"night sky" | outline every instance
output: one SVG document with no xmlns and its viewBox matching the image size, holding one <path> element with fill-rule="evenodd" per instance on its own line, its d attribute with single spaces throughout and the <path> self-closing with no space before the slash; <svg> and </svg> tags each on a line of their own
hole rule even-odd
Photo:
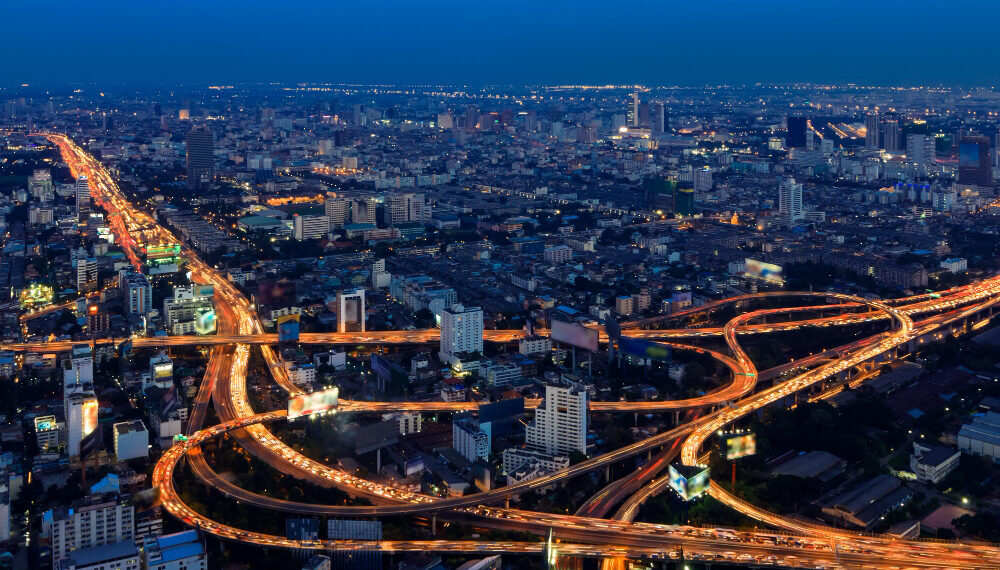
<svg viewBox="0 0 1000 570">
<path fill-rule="evenodd" d="M 988 85 L 1000 82 L 1000 53 L 994 28 L 1000 14 L 1000 4 L 986 1 L 730 0 L 485 1 L 287 0 L 281 2 L 214 0 L 96 0 L 0 1 L 0 84 L 63 84 L 68 82 L 195 83 L 271 81 L 484 84 L 605 84 L 689 85 L 803 81 L 873 84 L 939 84 Z"/>
</svg>

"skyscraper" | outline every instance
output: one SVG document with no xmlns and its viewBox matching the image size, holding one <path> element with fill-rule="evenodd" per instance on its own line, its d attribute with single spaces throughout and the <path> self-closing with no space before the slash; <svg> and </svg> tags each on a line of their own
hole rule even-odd
<svg viewBox="0 0 1000 570">
<path fill-rule="evenodd" d="M 189 189 L 210 189 L 214 183 L 214 145 L 215 141 L 214 134 L 208 127 L 201 125 L 196 125 L 187 134 L 187 176 Z"/>
<path fill-rule="evenodd" d="M 790 223 L 803 219 L 804 215 L 802 196 L 802 184 L 796 182 L 794 178 L 790 177 L 786 177 L 781 182 L 779 186 L 779 213 L 787 217 Z"/>
<path fill-rule="evenodd" d="M 458 353 L 483 353 L 483 310 L 478 307 L 465 307 L 459 303 L 441 311 L 439 358 L 450 363 Z"/>
<path fill-rule="evenodd" d="M 393 225 L 410 222 L 425 223 L 429 217 L 425 215 L 426 206 L 423 194 L 409 193 L 394 193 L 387 198 L 386 202 L 389 218 L 389 222 Z"/>
<path fill-rule="evenodd" d="M 77 180 L 75 185 L 76 195 L 75 197 L 78 219 L 83 219 L 89 216 L 91 199 L 89 183 L 88 179 L 85 175 L 81 175 Z"/>
<path fill-rule="evenodd" d="M 585 389 L 546 385 L 544 401 L 536 408 L 534 420 L 525 428 L 525 444 L 531 449 L 554 455 L 567 455 L 574 451 L 586 454 L 586 439 L 588 420 L 588 395 Z"/>
<path fill-rule="evenodd" d="M 933 136 L 921 134 L 909 134 L 906 138 L 906 152 L 908 160 L 920 166 L 925 167 L 934 161 L 935 157 L 935 140 Z"/>
<path fill-rule="evenodd" d="M 807 143 L 806 133 L 807 129 L 808 119 L 804 117 L 797 117 L 789 116 L 787 119 L 787 125 L 786 146 L 790 148 L 797 148 L 806 147 Z"/>
<path fill-rule="evenodd" d="M 865 138 L 865 147 L 872 150 L 879 148 L 879 132 L 880 134 L 879 115 L 875 112 L 867 114 L 865 118 L 866 133 Z"/>
<path fill-rule="evenodd" d="M 883 127 L 883 143 L 884 149 L 888 152 L 899 152 L 903 150 L 902 143 L 901 131 L 898 119 L 893 118 L 884 120 Z"/>
<path fill-rule="evenodd" d="M 992 184 L 992 175 L 990 159 L 989 141 L 988 137 L 977 135 L 967 135 L 960 138 L 959 149 L 959 184 L 973 184 L 981 186 L 988 186 Z"/>
<path fill-rule="evenodd" d="M 651 131 L 654 133 L 663 133 L 666 129 L 666 116 L 665 107 L 662 102 L 657 101 L 652 104 L 651 113 Z"/>
<path fill-rule="evenodd" d="M 632 94 L 627 116 L 628 121 L 627 122 L 629 127 L 636 127 L 640 126 L 640 106 L 641 102 L 638 90 L 634 90 Z"/>
</svg>

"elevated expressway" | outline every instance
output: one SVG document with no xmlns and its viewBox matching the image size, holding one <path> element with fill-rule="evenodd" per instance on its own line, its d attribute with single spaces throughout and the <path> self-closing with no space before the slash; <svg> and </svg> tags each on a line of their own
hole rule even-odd
<svg viewBox="0 0 1000 570">
<path fill-rule="evenodd" d="M 643 403 L 650 412 L 719 405 L 723 407 L 679 427 L 537 480 L 486 493 L 453 499 L 439 499 L 379 486 L 309 460 L 287 447 L 263 427 L 262 422 L 280 419 L 282 413 L 254 415 L 246 399 L 245 377 L 250 341 L 261 341 L 263 354 L 280 385 L 295 391 L 264 335 L 248 301 L 219 274 L 189 252 L 194 281 L 214 283 L 220 308 L 220 336 L 227 340 L 240 339 L 235 345 L 213 347 L 206 377 L 192 412 L 190 440 L 167 450 L 154 470 L 154 484 L 160 487 L 164 506 L 181 519 L 223 537 L 264 545 L 300 548 L 356 548 L 364 545 L 344 542 L 297 541 L 226 527 L 191 511 L 174 493 L 172 475 L 177 462 L 187 455 L 194 471 L 216 484 L 196 445 L 229 429 L 249 451 L 284 472 L 313 481 L 345 487 L 384 503 L 364 508 L 294 504 L 294 511 L 355 516 L 462 509 L 497 521 L 524 518 L 524 525 L 543 520 L 568 538 L 575 536 L 587 541 L 606 541 L 629 546 L 601 547 L 560 543 L 560 553 L 602 556 L 642 556 L 665 552 L 671 542 L 646 527 L 671 535 L 662 525 L 643 525 L 582 517 L 580 522 L 541 513 L 524 513 L 482 505 L 522 492 L 573 477 L 630 456 L 660 447 L 682 436 L 688 436 L 681 452 L 684 462 L 697 463 L 699 450 L 716 426 L 723 426 L 761 407 L 913 342 L 918 334 L 928 334 L 991 309 L 998 289 L 995 279 L 955 290 L 940 298 L 924 295 L 888 304 L 828 293 L 810 295 L 845 302 L 836 309 L 852 304 L 873 308 L 860 314 L 845 314 L 796 323 L 748 324 L 756 318 L 804 310 L 800 308 L 768 309 L 737 316 L 720 330 L 696 329 L 680 332 L 677 336 L 722 335 L 734 357 L 696 347 L 674 345 L 678 348 L 707 351 L 733 371 L 733 383 L 712 395 L 688 401 Z M 835 360 L 729 405 L 723 405 L 754 390 L 758 373 L 735 339 L 742 329 L 757 326 L 759 332 L 838 322 L 891 318 L 896 324 L 894 331 L 852 343 Z M 173 237 L 123 199 L 115 184 L 101 165 L 62 135 L 47 134 L 61 149 L 75 173 L 87 173 L 94 185 L 92 193 L 113 216 L 116 233 L 128 234 L 137 224 L 167 240 Z M 539 552 L 540 544 L 431 541 L 381 542 L 379 548 L 476 552 Z M 839 540 L 846 552 L 826 543 L 838 561 L 849 554 L 895 564 L 901 541 L 887 542 L 893 546 L 880 555 L 861 546 L 856 537 L 840 537 L 808 529 L 806 533 Z M 956 560 L 973 555 L 979 568 L 983 561 L 967 545 L 918 543 L 917 550 L 933 549 L 941 560 Z M 269 497 L 244 495 L 240 499 L 269 508 L 292 510 Z M 210 397 L 214 401 L 221 424 L 201 430 Z M 610 403 L 602 410 L 594 402 L 593 411 L 636 411 L 636 402 Z M 940 313 L 915 331 L 909 313 Z M 345 410 L 378 411 L 387 403 L 348 403 Z M 130 259 L 137 262 L 130 237 L 119 236 Z M 55 343 L 45 343 L 45 348 L 23 346 L 23 350 L 57 350 Z M 405 331 L 422 339 L 434 339 L 427 331 Z M 639 540 L 653 540 L 664 548 L 637 545 Z M 735 498 L 727 503 L 751 512 Z M 997 559 L 997 552 L 985 547 L 977 547 Z M 906 565 L 931 567 L 910 559 Z M 393 410 L 410 404 L 391 403 Z M 727 500 L 713 485 L 713 494 Z M 698 540 L 684 534 L 686 543 Z M 888 539 L 868 537 L 868 542 Z M 771 516 L 756 510 L 757 517 Z M 331 336 L 317 341 L 331 343 Z M 206 344 L 201 336 L 194 344 Z"/>
</svg>

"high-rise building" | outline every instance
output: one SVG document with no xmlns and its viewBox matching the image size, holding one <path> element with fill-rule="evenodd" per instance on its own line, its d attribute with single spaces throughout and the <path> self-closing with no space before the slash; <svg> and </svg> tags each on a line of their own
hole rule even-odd
<svg viewBox="0 0 1000 570">
<path fill-rule="evenodd" d="M 635 90 L 632 94 L 628 110 L 627 117 L 628 127 L 640 127 L 640 107 L 641 103 L 640 98 L 639 91 Z"/>
<path fill-rule="evenodd" d="M 420 223 L 425 223 L 429 220 L 428 211 L 423 194 L 411 193 L 393 193 L 386 200 L 386 208 L 388 212 L 389 222 L 393 226 L 403 223 L 415 222 Z"/>
<path fill-rule="evenodd" d="M 47 202 L 53 199 L 54 195 L 54 183 L 53 183 L 50 170 L 46 169 L 36 169 L 28 182 L 29 192 L 33 198 L 41 202 Z M 89 195 L 89 187 L 88 189 L 88 197 Z"/>
<path fill-rule="evenodd" d="M 992 174 L 990 158 L 989 140 L 986 136 L 972 135 L 966 135 L 961 138 L 959 145 L 959 184 L 972 184 L 982 186 L 990 186 L 992 182 Z"/>
<path fill-rule="evenodd" d="M 710 192 L 713 186 L 713 175 L 710 167 L 707 166 L 693 171 L 693 188 L 696 195 L 701 195 Z"/>
<path fill-rule="evenodd" d="M 546 385 L 544 401 L 536 408 L 534 420 L 526 427 L 525 441 L 528 448 L 552 455 L 567 455 L 572 452 L 586 453 L 586 438 L 588 426 L 588 393 L 583 389 L 550 385 Z"/>
<path fill-rule="evenodd" d="M 488 460 L 491 446 L 490 435 L 481 429 L 479 421 L 470 416 L 455 417 L 453 424 L 453 447 L 462 457 L 471 462 L 479 460 Z"/>
<path fill-rule="evenodd" d="M 802 197 L 802 184 L 797 182 L 791 177 L 786 177 L 781 182 L 779 186 L 779 213 L 787 218 L 791 224 L 804 218 L 804 213 Z"/>
<path fill-rule="evenodd" d="M 112 495 L 89 496 L 69 507 L 56 508 L 45 512 L 42 517 L 42 536 L 49 538 L 53 561 L 59 561 L 75 550 L 133 540 L 135 531 L 134 507 Z"/>
<path fill-rule="evenodd" d="M 898 118 L 887 118 L 883 123 L 883 147 L 888 152 L 899 152 L 903 150 L 902 144 L 901 129 Z"/>
<path fill-rule="evenodd" d="M 120 462 L 132 459 L 149 457 L 149 433 L 140 419 L 128 421 L 115 423 L 113 427 L 113 442 L 116 459 Z"/>
<path fill-rule="evenodd" d="M 124 302 L 127 313 L 131 316 L 145 317 L 152 308 L 152 292 L 151 285 L 146 276 L 140 273 L 132 271 L 122 270 L 119 274 L 119 286 L 124 297 Z"/>
<path fill-rule="evenodd" d="M 293 217 L 293 236 L 295 240 L 300 241 L 308 239 L 319 239 L 325 236 L 330 232 L 331 226 L 331 219 L 326 215 L 305 215 L 295 214 Z"/>
<path fill-rule="evenodd" d="M 675 215 L 682 216 L 689 216 L 694 214 L 695 193 L 693 188 L 687 187 L 683 188 L 674 185 L 674 200 L 673 211 Z"/>
<path fill-rule="evenodd" d="M 392 276 L 386 269 L 386 264 L 385 259 L 378 259 L 373 262 L 371 273 L 371 284 L 374 289 L 382 289 L 390 286 Z"/>
<path fill-rule="evenodd" d="M 657 101 L 652 104 L 651 111 L 651 129 L 652 133 L 664 133 L 667 127 L 665 105 L 661 102 Z"/>
<path fill-rule="evenodd" d="M 807 146 L 807 138 L 806 134 L 808 127 L 808 119 L 804 117 L 789 116 L 786 121 L 787 125 L 786 146 L 790 148 L 802 148 Z"/>
<path fill-rule="evenodd" d="M 189 189 L 209 189 L 214 185 L 215 165 L 214 149 L 215 145 L 214 133 L 207 126 L 196 125 L 187 133 L 187 180 Z"/>
<path fill-rule="evenodd" d="M 78 219 L 84 219 L 89 216 L 91 197 L 89 182 L 87 176 L 81 175 L 77 180 L 75 186 L 75 203 Z"/>
<path fill-rule="evenodd" d="M 872 150 L 879 148 L 880 123 L 878 112 L 873 112 L 866 114 L 865 119 L 866 134 L 865 137 L 865 148 Z"/>
<path fill-rule="evenodd" d="M 86 258 L 82 257 L 77 260 L 77 289 L 82 292 L 97 290 L 98 285 L 98 261 L 94 258 Z"/>
<path fill-rule="evenodd" d="M 89 390 L 80 390 L 67 393 L 64 400 L 67 434 L 67 452 L 70 457 L 78 457 L 81 453 L 81 442 L 98 428 L 98 402 L 93 392 Z"/>
<path fill-rule="evenodd" d="M 375 223 L 378 201 L 373 198 L 366 198 L 362 199 L 356 199 L 352 201 L 351 210 L 351 223 Z"/>
<path fill-rule="evenodd" d="M 935 139 L 933 136 L 921 134 L 908 134 L 906 140 L 906 152 L 908 160 L 920 166 L 926 166 L 930 164 L 934 161 L 936 153 L 935 148 Z"/>
<path fill-rule="evenodd" d="M 338 197 L 336 198 L 328 198 L 325 202 L 325 214 L 329 219 L 331 229 L 336 229 L 343 228 L 345 224 L 349 223 L 351 210 L 351 201 L 347 199 Z"/>
<path fill-rule="evenodd" d="M 441 311 L 441 326 L 439 357 L 444 361 L 451 362 L 458 353 L 483 353 L 483 310 L 478 307 L 466 307 L 461 304 L 456 304 Z"/>
</svg>

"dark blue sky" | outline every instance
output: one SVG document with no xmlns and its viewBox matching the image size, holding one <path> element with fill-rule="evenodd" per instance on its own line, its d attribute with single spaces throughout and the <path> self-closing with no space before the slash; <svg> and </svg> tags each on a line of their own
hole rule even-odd
<svg viewBox="0 0 1000 570">
<path fill-rule="evenodd" d="M 802 81 L 896 84 L 1000 84 L 1000 54 L 994 29 L 1000 6 L 987 0 L 908 1 L 810 0 L 577 0 L 492 1 L 312 0 L 158 0 L 1 0 L 0 5 L 0 85 L 24 82 L 49 85 L 85 81 L 143 83 L 155 82 L 298 81 L 418 83 L 633 83 L 678 85 Z"/>
</svg>

